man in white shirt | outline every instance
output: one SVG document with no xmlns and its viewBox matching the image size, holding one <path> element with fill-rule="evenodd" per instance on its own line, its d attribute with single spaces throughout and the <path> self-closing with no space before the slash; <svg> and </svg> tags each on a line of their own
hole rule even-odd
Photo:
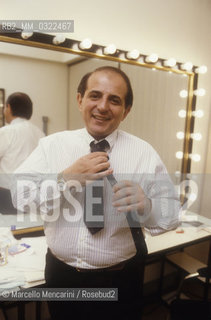
<svg viewBox="0 0 211 320">
<path fill-rule="evenodd" d="M 30 154 L 37 145 L 40 138 L 44 136 L 43 132 L 29 121 L 32 114 L 32 102 L 30 98 L 27 94 L 19 92 L 15 92 L 8 97 L 4 110 L 4 114 L 7 125 L 1 128 L 0 129 L 0 213 L 11 213 L 16 212 L 12 205 L 10 193 L 8 189 L 10 188 L 10 183 L 12 179 L 12 173 Z"/>
<path fill-rule="evenodd" d="M 121 70 L 111 67 L 102 67 L 84 76 L 79 84 L 77 97 L 78 103 L 86 128 L 77 130 L 60 132 L 42 139 L 37 147 L 26 161 L 16 171 L 18 181 L 12 191 L 14 204 L 22 211 L 32 205 L 37 207 L 43 216 L 45 233 L 49 249 L 47 254 L 45 275 L 47 287 L 56 288 L 118 288 L 119 301 L 103 302 L 49 302 L 49 308 L 52 319 L 69 319 L 76 311 L 77 319 L 106 319 L 110 318 L 125 319 L 140 319 L 140 277 L 143 281 L 143 270 L 144 252 L 137 254 L 137 246 L 132 230 L 133 226 L 129 227 L 127 218 L 131 212 L 136 213 L 135 219 L 150 230 L 163 232 L 177 227 L 178 222 L 179 202 L 164 165 L 155 151 L 149 144 L 142 140 L 118 129 L 120 123 L 126 118 L 132 107 L 133 95 L 129 79 Z M 96 218 L 100 223 L 100 227 L 93 222 L 94 230 L 88 227 L 83 215 L 87 208 L 92 219 Z M 103 178 L 103 200 L 97 195 L 87 190 L 95 184 L 101 184 Z M 103 151 L 91 152 L 93 144 L 105 139 L 109 145 Z M 104 219 L 99 215 L 95 217 L 94 206 L 99 204 L 99 200 L 104 203 Z M 24 178 L 24 187 L 21 182 Z M 48 187 L 52 187 L 51 193 Z"/>
<path fill-rule="evenodd" d="M 12 94 L 8 97 L 4 111 L 5 120 L 8 125 L 0 128 L 0 174 L 8 174 L 14 172 L 17 167 L 25 160 L 37 145 L 40 138 L 44 136 L 43 132 L 29 121 L 32 115 L 32 102 L 30 98 L 26 93 L 17 92 Z M 8 188 L 8 185 L 3 184 L 2 187 Z"/>
</svg>

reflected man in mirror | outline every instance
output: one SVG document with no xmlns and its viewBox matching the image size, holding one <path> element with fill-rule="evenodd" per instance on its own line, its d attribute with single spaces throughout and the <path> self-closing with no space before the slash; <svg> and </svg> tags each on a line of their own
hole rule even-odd
<svg viewBox="0 0 211 320">
<path fill-rule="evenodd" d="M 28 157 L 38 144 L 39 139 L 44 136 L 43 132 L 28 120 L 32 117 L 33 105 L 31 99 L 27 94 L 20 92 L 15 92 L 8 97 L 4 109 L 4 114 L 5 120 L 8 125 L 0 128 L 0 201 L 0 212 L 4 211 L 5 206 L 10 208 L 10 194 L 5 190 L 10 188 L 11 173 Z"/>
</svg>

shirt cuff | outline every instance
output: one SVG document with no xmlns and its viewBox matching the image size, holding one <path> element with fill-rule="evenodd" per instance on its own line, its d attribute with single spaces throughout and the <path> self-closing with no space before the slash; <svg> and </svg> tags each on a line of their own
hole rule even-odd
<svg viewBox="0 0 211 320">
<path fill-rule="evenodd" d="M 150 229 L 151 228 L 158 228 L 161 230 L 169 230 L 173 229 L 177 227 L 179 223 L 179 219 L 180 203 L 179 201 L 174 199 L 163 198 L 161 199 L 151 199 L 151 203 L 152 205 L 150 213 L 148 214 L 148 218 L 145 222 L 145 224 L 146 228 Z"/>
</svg>

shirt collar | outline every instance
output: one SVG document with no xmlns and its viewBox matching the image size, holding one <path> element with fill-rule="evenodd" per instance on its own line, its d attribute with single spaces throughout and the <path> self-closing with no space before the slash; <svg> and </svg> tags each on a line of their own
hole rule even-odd
<svg viewBox="0 0 211 320">
<path fill-rule="evenodd" d="M 10 124 L 10 125 L 13 124 L 11 125 L 19 123 L 26 121 L 28 121 L 24 118 L 17 117 L 11 121 Z"/>
<path fill-rule="evenodd" d="M 105 138 L 104 139 L 108 141 L 108 142 L 110 146 L 110 150 L 111 150 L 115 143 L 117 139 L 118 135 L 118 129 L 115 130 L 109 135 Z M 87 143 L 90 144 L 93 140 L 97 142 L 101 141 L 102 139 L 98 141 L 97 141 L 90 135 L 86 129 L 85 127 L 84 130 L 85 130 L 84 132 L 86 139 Z"/>
</svg>

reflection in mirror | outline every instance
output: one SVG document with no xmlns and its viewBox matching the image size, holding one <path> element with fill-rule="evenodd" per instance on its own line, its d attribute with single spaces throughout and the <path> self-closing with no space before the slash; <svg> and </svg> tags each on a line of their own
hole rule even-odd
<svg viewBox="0 0 211 320">
<path fill-rule="evenodd" d="M 82 57 L 61 52 L 56 52 L 43 49 L 19 46 L 14 44 L 3 43 L 0 63 L 4 76 L 0 81 L 0 86 L 6 86 L 7 90 L 7 95 L 14 91 L 23 91 L 28 93 L 32 98 L 34 105 L 34 109 L 32 121 L 40 127 L 46 127 L 42 120 L 48 118 L 48 134 L 67 129 L 74 129 L 84 126 L 77 107 L 76 98 L 77 86 L 82 76 L 87 72 L 103 65 L 112 65 L 120 68 L 127 73 L 131 81 L 134 92 L 134 104 L 131 112 L 128 117 L 122 124 L 123 129 L 149 142 L 158 152 L 170 173 L 177 171 L 181 171 L 182 160 L 175 157 L 176 151 L 183 151 L 183 139 L 176 139 L 177 132 L 184 132 L 185 128 L 185 118 L 181 118 L 177 115 L 180 109 L 186 109 L 187 102 L 186 98 L 182 99 L 179 95 L 181 90 L 188 90 L 188 77 L 181 74 L 167 72 L 160 70 L 155 70 L 138 66 L 99 59 L 86 59 Z"/>
<path fill-rule="evenodd" d="M 58 53 L 57 55 L 50 54 L 47 50 L 41 50 L 40 59 L 39 56 L 39 49 L 35 48 L 28 48 L 25 57 L 23 50 L 18 50 L 14 44 L 7 44 L 7 49 L 4 45 L 4 52 L 1 56 L 0 63 L 1 74 L 0 83 L 0 87 L 5 88 L 5 93 L 7 98 L 11 93 L 19 91 L 27 93 L 33 101 L 33 113 L 31 121 L 41 129 L 43 125 L 42 120 L 42 116 L 49 116 L 48 127 L 48 134 L 66 129 L 67 91 L 67 67 L 66 62 L 62 62 L 64 57 L 62 53 Z M 45 57 L 43 51 L 47 51 Z M 22 49 L 25 47 L 17 46 Z"/>
<path fill-rule="evenodd" d="M 182 159 L 182 166 L 181 171 L 184 176 L 191 170 L 192 139 L 191 134 L 194 129 L 194 117 L 192 112 L 195 110 L 196 102 L 196 94 L 195 94 L 197 87 L 198 72 L 198 67 L 188 63 L 179 62 L 172 58 L 168 59 L 164 59 L 156 55 L 156 58 L 152 55 L 147 56 L 137 51 L 134 57 L 133 51 L 129 52 L 121 49 L 115 49 L 115 52 L 107 52 L 107 47 L 103 46 L 104 45 L 91 44 L 88 49 L 81 47 L 82 42 L 67 38 L 66 37 L 62 43 L 54 43 L 54 35 L 32 32 L 29 38 L 25 39 L 20 31 L 13 33 L 8 33 L 0 32 L 0 40 L 5 45 L 12 43 L 16 45 L 27 46 L 27 51 L 32 48 L 42 48 L 41 54 L 45 56 L 44 49 L 54 55 L 59 52 L 60 58 L 60 62 L 64 62 L 69 60 L 66 54 L 70 54 L 71 58 L 78 54 L 80 61 L 80 56 L 90 58 L 99 58 L 103 60 L 112 61 L 119 63 L 123 62 L 128 64 L 151 69 L 161 70 L 167 72 L 172 72 L 178 74 L 185 74 L 188 78 L 188 89 L 186 93 L 187 101 L 185 119 L 185 129 L 184 136 L 183 151 L 177 152 L 178 159 Z M 68 103 L 67 104 L 67 113 L 69 108 Z M 68 128 L 68 119 L 66 125 Z M 52 94 L 56 93 L 52 90 Z"/>
<path fill-rule="evenodd" d="M 114 65 L 124 70 L 131 80 L 134 93 L 134 103 L 132 111 L 127 119 L 122 125 L 122 129 L 136 135 L 152 144 L 158 152 L 170 173 L 178 171 L 188 172 L 187 165 L 187 156 L 179 160 L 174 156 L 177 151 L 189 152 L 191 109 L 193 105 L 193 88 L 195 88 L 193 73 L 182 72 L 179 66 L 177 72 L 171 72 L 171 68 L 165 68 L 161 67 L 163 59 L 159 67 L 152 68 L 152 64 L 138 63 L 115 57 L 106 57 L 106 60 L 92 58 L 98 56 L 90 51 L 77 54 L 71 50 L 48 45 L 46 50 L 44 46 L 26 41 L 23 46 L 12 43 L 0 42 L 0 66 L 3 75 L 0 79 L 0 87 L 6 88 L 6 96 L 15 91 L 23 91 L 29 94 L 33 101 L 34 109 L 32 121 L 41 128 L 43 117 L 48 117 L 48 134 L 67 129 L 75 129 L 83 126 L 76 102 L 76 91 L 79 81 L 84 74 L 102 65 Z M 186 109 L 188 117 L 181 118 L 177 115 L 180 109 Z M 182 99 L 179 95 L 181 90 L 188 90 L 188 96 Z M 184 132 L 185 140 L 176 138 L 177 131 Z M 43 48 L 30 47 L 30 45 Z M 2 35 L 0 41 L 4 41 Z"/>
<path fill-rule="evenodd" d="M 109 46 L 100 45 L 94 44 L 89 41 L 89 46 L 82 46 L 83 42 L 73 39 L 66 38 L 64 37 L 62 41 L 55 41 L 55 35 L 35 32 L 25 37 L 20 30 L 16 30 L 16 32 L 0 32 L 0 41 L 7 45 L 11 43 L 27 47 L 27 51 L 32 48 L 42 48 L 42 59 L 46 54 L 43 49 L 47 49 L 51 56 L 58 53 L 65 57 L 59 60 L 62 62 L 68 61 L 67 54 L 72 57 L 76 55 L 89 58 L 98 58 L 109 61 L 121 62 L 142 67 L 180 74 L 185 74 L 188 78 L 188 89 L 186 93 L 187 100 L 187 104 L 185 112 L 185 126 L 183 151 L 177 152 L 178 159 L 182 159 L 182 166 L 181 171 L 183 178 L 191 171 L 192 147 L 193 142 L 191 133 L 194 131 L 194 113 L 196 105 L 196 101 L 198 77 L 198 73 L 205 73 L 207 69 L 206 66 L 198 67 L 189 62 L 186 63 L 177 61 L 173 58 L 162 58 L 154 54 L 146 55 L 137 50 L 127 51 L 115 48 L 115 50 L 111 52 Z"/>
</svg>

